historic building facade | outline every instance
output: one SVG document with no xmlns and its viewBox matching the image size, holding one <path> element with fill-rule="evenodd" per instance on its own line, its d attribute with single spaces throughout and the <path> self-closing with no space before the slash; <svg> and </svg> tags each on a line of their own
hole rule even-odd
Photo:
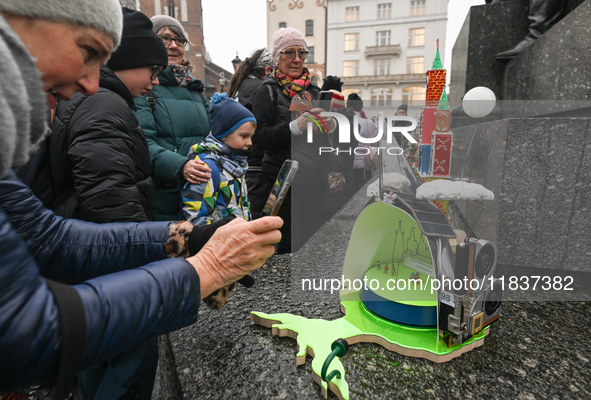
<svg viewBox="0 0 591 400">
<path fill-rule="evenodd" d="M 150 17 L 157 15 L 168 15 L 178 20 L 183 26 L 192 45 L 187 45 L 185 54 L 185 58 L 191 62 L 194 66 L 193 76 L 203 82 L 205 86 L 206 95 L 211 96 L 216 91 L 220 91 L 224 85 L 226 89 L 232 76 L 232 73 L 220 67 L 212 62 L 205 48 L 203 30 L 203 17 L 202 4 L 201 0 L 120 0 L 121 5 L 141 11 Z"/>
<path fill-rule="evenodd" d="M 406 104 L 414 110 L 418 110 L 425 103 L 425 74 L 433 62 L 433 56 L 436 52 L 438 39 L 440 53 L 444 55 L 448 0 L 329 0 L 328 6 L 327 41 L 328 45 L 327 58 L 327 74 L 340 76 L 344 83 L 343 90 L 345 95 L 354 92 L 359 94 L 361 98 L 370 102 L 372 108 L 392 109 L 402 103 Z"/>
</svg>

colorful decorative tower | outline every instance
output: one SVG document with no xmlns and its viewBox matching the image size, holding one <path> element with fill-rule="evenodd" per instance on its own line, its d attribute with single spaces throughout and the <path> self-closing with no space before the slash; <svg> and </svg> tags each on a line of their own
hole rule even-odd
<svg viewBox="0 0 591 400">
<path fill-rule="evenodd" d="M 444 90 L 441 96 L 437 110 L 434 115 L 435 124 L 435 128 L 432 134 L 430 175 L 437 177 L 442 177 L 449 178 L 450 174 L 450 169 L 453 139 L 453 135 L 450 131 L 450 118 L 451 114 L 449 107 L 445 90 Z"/>
<path fill-rule="evenodd" d="M 431 171 L 432 139 L 432 134 L 435 129 L 435 116 L 446 82 L 446 71 L 443 67 L 439 51 L 439 40 L 437 40 L 437 48 L 435 58 L 431 70 L 427 71 L 426 92 L 426 104 L 421 113 L 421 120 L 420 124 L 421 130 L 421 139 L 419 149 L 420 162 L 419 164 L 421 176 L 430 175 Z"/>
<path fill-rule="evenodd" d="M 437 48 L 435 58 L 431 70 L 427 71 L 427 79 L 426 102 L 426 107 L 437 107 L 446 84 L 446 74 L 447 72 L 443 67 L 440 56 L 439 47 L 439 38 L 437 41 Z"/>
<path fill-rule="evenodd" d="M 422 111 L 420 124 L 421 138 L 419 148 L 419 175 L 422 183 L 440 179 L 449 179 L 451 168 L 451 160 L 453 140 L 453 135 L 450 129 L 451 114 L 445 89 L 447 72 L 443 67 L 439 51 L 439 41 L 437 41 L 437 49 L 432 69 L 427 71 L 426 94 L 426 104 Z M 448 216 L 448 201 L 437 200 L 432 202 Z"/>
<path fill-rule="evenodd" d="M 446 71 L 443 67 L 440 56 L 439 49 L 439 40 L 437 40 L 437 48 L 435 57 L 432 68 L 431 70 L 427 71 L 426 94 L 426 105 L 423 110 L 422 115 L 421 144 L 431 144 L 431 133 L 433 132 L 435 124 L 434 115 L 437 108 L 446 84 Z"/>
</svg>

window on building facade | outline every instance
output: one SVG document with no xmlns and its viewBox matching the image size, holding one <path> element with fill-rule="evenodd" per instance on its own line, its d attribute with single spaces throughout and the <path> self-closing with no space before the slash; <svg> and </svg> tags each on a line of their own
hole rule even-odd
<svg viewBox="0 0 591 400">
<path fill-rule="evenodd" d="M 280 22 L 279 24 L 279 28 L 286 28 L 287 26 L 286 22 Z"/>
<path fill-rule="evenodd" d="M 426 91 L 425 87 L 421 86 L 415 86 L 413 87 L 408 87 L 403 89 L 403 104 L 414 106 L 423 105 L 425 101 L 426 97 Z"/>
<path fill-rule="evenodd" d="M 139 8 L 140 8 L 140 4 L 138 4 L 137 5 L 136 0 L 120 0 L 120 3 L 122 7 L 126 7 L 132 9 L 132 10 L 141 11 Z"/>
<path fill-rule="evenodd" d="M 410 74 L 421 74 L 425 72 L 424 69 L 424 57 L 420 56 L 422 57 L 408 57 L 407 60 L 407 73 Z"/>
<path fill-rule="evenodd" d="M 425 15 L 425 6 L 426 0 L 411 0 L 411 11 L 410 15 L 412 16 L 419 15 Z"/>
<path fill-rule="evenodd" d="M 359 61 L 357 60 L 354 60 L 350 61 L 344 61 L 343 64 L 343 76 L 345 77 L 349 77 L 358 76 L 359 74 Z"/>
<path fill-rule="evenodd" d="M 359 33 L 352 33 L 348 34 L 345 34 L 345 51 L 352 51 L 359 50 Z"/>
<path fill-rule="evenodd" d="M 409 46 L 424 46 L 425 38 L 425 28 L 412 28 L 414 29 L 409 29 Z"/>
<path fill-rule="evenodd" d="M 378 76 L 389 75 L 390 73 L 390 59 L 375 59 L 374 62 L 374 76 Z"/>
<path fill-rule="evenodd" d="M 176 18 L 175 11 L 175 5 L 174 0 L 169 0 L 168 3 L 168 15 L 173 18 Z"/>
<path fill-rule="evenodd" d="M 357 6 L 353 7 L 346 7 L 346 21 L 350 22 L 355 21 L 359 21 L 359 8 L 360 7 Z"/>
<path fill-rule="evenodd" d="M 392 89 L 388 88 L 375 88 L 377 89 L 372 89 L 371 94 L 371 104 L 373 107 L 380 106 L 392 106 Z"/>
<path fill-rule="evenodd" d="M 314 34 L 314 21 L 312 20 L 307 20 L 306 23 L 306 36 L 313 36 Z"/>
<path fill-rule="evenodd" d="M 376 46 L 389 46 L 390 44 L 390 35 L 391 31 L 377 31 L 376 34 Z"/>
<path fill-rule="evenodd" d="M 386 3 L 382 4 L 378 4 L 377 7 L 378 14 L 377 15 L 377 19 L 382 19 L 391 18 L 392 7 L 392 3 Z"/>
<path fill-rule="evenodd" d="M 308 56 L 305 61 L 307 63 L 312 63 L 316 62 L 313 60 L 315 59 L 314 46 L 310 46 L 307 48 L 309 52 Z"/>
</svg>

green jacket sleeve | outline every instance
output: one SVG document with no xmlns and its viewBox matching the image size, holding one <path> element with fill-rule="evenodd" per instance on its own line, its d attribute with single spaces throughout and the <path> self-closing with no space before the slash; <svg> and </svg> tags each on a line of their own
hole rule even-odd
<svg viewBox="0 0 591 400">
<path fill-rule="evenodd" d="M 181 171 L 184 165 L 188 160 L 186 156 L 182 155 L 170 150 L 164 148 L 158 142 L 158 128 L 151 108 L 147 100 L 147 96 L 143 95 L 135 99 L 136 109 L 137 107 L 136 116 L 143 130 L 149 149 L 151 161 L 151 167 L 153 176 L 159 177 L 168 180 L 173 180 L 179 177 Z M 156 91 L 153 95 L 157 98 Z"/>
</svg>

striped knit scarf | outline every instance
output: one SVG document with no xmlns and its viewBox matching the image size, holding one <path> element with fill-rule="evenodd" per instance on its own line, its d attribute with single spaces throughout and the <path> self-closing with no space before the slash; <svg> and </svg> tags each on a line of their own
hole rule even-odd
<svg viewBox="0 0 591 400">
<path fill-rule="evenodd" d="M 292 99 L 294 95 L 306 89 L 310 82 L 310 77 L 309 70 L 304 67 L 302 74 L 298 79 L 293 79 L 279 70 L 276 66 L 272 74 L 273 78 L 277 81 L 283 92 L 289 99 Z"/>
</svg>

